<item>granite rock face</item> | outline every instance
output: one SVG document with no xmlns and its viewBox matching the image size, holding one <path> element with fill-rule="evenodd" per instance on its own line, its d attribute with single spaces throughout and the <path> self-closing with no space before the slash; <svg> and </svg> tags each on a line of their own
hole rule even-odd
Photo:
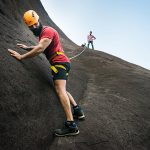
<svg viewBox="0 0 150 150">
<path fill-rule="evenodd" d="M 53 26 L 59 33 L 62 44 L 67 55 L 71 57 L 81 52 L 83 48 L 78 46 L 69 39 L 55 24 L 48 16 L 39 0 L 28 0 L 24 1 L 20 0 L 1 0 L 0 3 L 0 85 L 0 150 L 73 150 L 100 150 L 127 150 L 146 150 L 150 149 L 150 71 L 100 51 L 86 49 L 82 55 L 72 60 L 72 67 L 67 87 L 74 97 L 82 106 L 86 115 L 85 121 L 80 122 L 76 120 L 80 130 L 80 134 L 75 137 L 71 137 L 57 138 L 52 135 L 54 129 L 62 126 L 65 117 L 54 89 L 48 62 L 43 54 L 31 59 L 27 59 L 20 62 L 10 56 L 7 50 L 9 48 L 14 49 L 21 53 L 26 52 L 15 45 L 18 43 L 23 43 L 29 45 L 35 45 L 38 41 L 29 30 L 22 20 L 22 16 L 25 11 L 31 9 L 37 11 L 43 24 Z"/>
</svg>

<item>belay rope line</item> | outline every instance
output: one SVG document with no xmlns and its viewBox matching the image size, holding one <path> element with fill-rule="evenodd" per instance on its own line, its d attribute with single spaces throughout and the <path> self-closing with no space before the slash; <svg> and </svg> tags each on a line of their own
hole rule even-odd
<svg viewBox="0 0 150 150">
<path fill-rule="evenodd" d="M 85 46 L 83 50 L 78 54 L 74 56 L 69 58 L 71 60 L 79 56 L 85 51 L 87 47 Z"/>
</svg>

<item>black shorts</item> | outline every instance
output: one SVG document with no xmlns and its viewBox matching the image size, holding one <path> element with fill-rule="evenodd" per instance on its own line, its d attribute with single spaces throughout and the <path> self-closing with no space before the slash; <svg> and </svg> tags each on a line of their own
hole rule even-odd
<svg viewBox="0 0 150 150">
<path fill-rule="evenodd" d="M 70 63 L 66 62 L 67 63 L 56 63 L 52 65 L 55 66 L 55 67 L 56 68 L 58 72 L 57 73 L 52 70 L 52 74 L 53 80 L 67 80 L 68 78 L 69 73 L 71 66 L 70 68 Z M 54 65 L 61 65 L 65 67 L 65 69 L 60 67 L 58 67 Z"/>
</svg>

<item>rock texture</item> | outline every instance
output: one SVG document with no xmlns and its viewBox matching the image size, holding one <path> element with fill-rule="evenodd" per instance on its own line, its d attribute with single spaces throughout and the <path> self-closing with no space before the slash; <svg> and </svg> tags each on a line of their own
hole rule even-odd
<svg viewBox="0 0 150 150">
<path fill-rule="evenodd" d="M 39 0 L 28 0 L 24 1 L 20 0 L 1 0 L 0 3 L 0 85 L 0 150 L 86 150 L 142 150 L 146 150 L 150 149 L 150 71 L 100 51 L 95 51 L 87 49 L 83 54 L 72 61 L 72 69 L 70 74 L 70 78 L 68 82 L 68 89 L 79 103 L 82 105 L 86 115 L 86 120 L 81 122 L 76 121 L 81 133 L 75 137 L 70 137 L 58 138 L 53 136 L 53 129 L 61 127 L 65 117 L 53 87 L 48 61 L 42 54 L 32 59 L 27 59 L 20 62 L 10 56 L 7 50 L 9 48 L 14 49 L 21 53 L 25 51 L 16 47 L 16 43 L 23 43 L 28 45 L 32 45 L 38 42 L 23 22 L 22 17 L 24 11 L 31 9 L 37 10 L 43 24 L 52 26 L 59 32 L 61 41 L 65 51 L 69 57 L 73 56 L 81 52 L 83 48 L 78 46 L 69 39 L 55 24 L 48 16 Z"/>
</svg>

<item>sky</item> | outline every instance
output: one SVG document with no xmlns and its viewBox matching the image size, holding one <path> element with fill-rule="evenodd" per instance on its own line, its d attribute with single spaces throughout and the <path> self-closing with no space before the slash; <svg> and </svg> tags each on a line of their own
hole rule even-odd
<svg viewBox="0 0 150 150">
<path fill-rule="evenodd" d="M 127 61 L 141 66 L 145 68 L 150 70 L 150 0 L 41 0 L 44 7 L 50 17 L 61 30 L 74 42 L 79 45 L 84 44 L 82 43 L 87 43 L 87 36 L 91 30 L 96 38 L 94 41 L 94 48 L 96 49 L 118 57 Z"/>
</svg>

